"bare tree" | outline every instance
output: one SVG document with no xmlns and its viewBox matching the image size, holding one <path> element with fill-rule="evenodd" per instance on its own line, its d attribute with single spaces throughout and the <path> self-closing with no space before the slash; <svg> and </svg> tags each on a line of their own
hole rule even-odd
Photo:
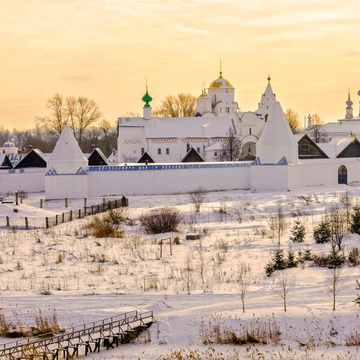
<svg viewBox="0 0 360 360">
<path fill-rule="evenodd" d="M 244 314 L 245 312 L 245 297 L 248 290 L 251 284 L 252 278 L 252 273 L 251 268 L 249 264 L 244 262 L 239 263 L 238 272 L 238 282 L 240 290 L 240 296 L 242 304 L 242 309 Z"/>
<path fill-rule="evenodd" d="M 192 117 L 195 115 L 196 107 L 196 96 L 189 94 L 183 93 L 179 93 L 176 97 L 171 95 L 167 96 L 163 99 L 161 103 L 153 112 L 154 116 L 167 117 Z"/>
<path fill-rule="evenodd" d="M 229 128 L 226 134 L 228 136 L 222 140 L 221 143 L 222 148 L 219 152 L 216 158 L 217 161 L 237 161 L 241 160 L 243 156 L 241 151 L 242 147 L 242 143 L 233 127 L 229 127 Z"/>
<path fill-rule="evenodd" d="M 199 254 L 198 263 L 199 271 L 202 284 L 205 290 L 205 275 L 207 266 L 205 258 L 205 252 L 203 246 L 202 240 L 200 239 L 199 245 L 199 249 L 198 256 Z"/>
<path fill-rule="evenodd" d="M 347 217 L 346 210 L 336 206 L 331 209 L 330 215 L 329 213 L 328 218 L 330 223 L 331 239 L 332 246 L 334 249 L 337 245 L 338 251 L 342 251 L 342 243 L 348 229 L 347 224 Z"/>
<path fill-rule="evenodd" d="M 273 289 L 278 296 L 283 299 L 283 306 L 285 313 L 287 310 L 287 301 L 289 294 L 293 289 L 295 285 L 295 277 L 291 270 L 287 269 L 284 270 L 278 271 L 277 270 L 275 277 L 275 285 Z"/>
<path fill-rule="evenodd" d="M 277 206 L 276 212 L 270 217 L 269 222 L 270 230 L 277 234 L 278 242 L 279 247 L 280 245 L 281 236 L 282 236 L 286 230 L 287 226 L 287 221 L 284 213 L 282 204 L 278 203 Z"/>
<path fill-rule="evenodd" d="M 110 122 L 104 119 L 100 122 L 99 127 L 104 135 L 106 150 L 106 155 L 109 156 L 111 152 L 110 141 L 109 137 L 110 137 L 111 126 Z"/>
<path fill-rule="evenodd" d="M 336 300 L 337 296 L 344 284 L 347 278 L 343 275 L 343 268 L 339 267 L 333 267 L 335 268 L 328 269 L 324 275 L 328 289 L 332 295 L 332 304 L 333 302 L 332 310 L 335 311 L 336 309 Z"/>
<path fill-rule="evenodd" d="M 352 211 L 353 200 L 350 196 L 348 191 L 344 192 L 346 193 L 341 193 L 339 199 L 342 204 L 343 204 L 346 214 L 346 218 L 347 230 L 349 230 L 350 226 L 351 211 Z"/>
<path fill-rule="evenodd" d="M 55 132 L 55 134 L 59 136 L 63 130 L 64 126 L 67 125 L 68 121 L 66 106 L 63 95 L 57 93 L 47 100 L 46 107 L 50 113 L 48 116 L 38 117 L 35 120 L 36 124 L 43 126 L 50 131 Z"/>
<path fill-rule="evenodd" d="M 190 254 L 188 253 L 186 258 L 185 261 L 184 268 L 183 268 L 185 279 L 185 283 L 187 294 L 190 295 L 192 283 L 193 283 L 193 277 L 192 273 L 194 269 L 193 268 L 193 262 Z"/>
<path fill-rule="evenodd" d="M 300 122 L 298 113 L 293 110 L 294 109 L 288 108 L 285 113 L 286 118 L 290 126 L 293 133 L 296 134 L 299 130 L 300 126 Z"/>
<path fill-rule="evenodd" d="M 311 137 L 314 141 L 316 143 L 325 142 L 327 138 L 327 134 L 323 127 L 324 123 L 324 120 L 316 113 L 311 116 L 311 126 L 310 130 Z"/>
<path fill-rule="evenodd" d="M 199 187 L 199 188 L 190 193 L 190 199 L 195 209 L 195 212 L 200 212 L 200 209 L 206 198 L 206 192 L 203 188 Z"/>
<path fill-rule="evenodd" d="M 100 119 L 102 115 L 97 104 L 96 104 L 94 100 L 88 98 L 83 96 L 79 96 L 76 100 L 76 104 L 77 104 L 76 108 L 75 119 L 76 128 L 78 133 L 78 142 L 81 147 L 82 137 L 84 132 L 89 126 L 94 124 Z"/>
</svg>

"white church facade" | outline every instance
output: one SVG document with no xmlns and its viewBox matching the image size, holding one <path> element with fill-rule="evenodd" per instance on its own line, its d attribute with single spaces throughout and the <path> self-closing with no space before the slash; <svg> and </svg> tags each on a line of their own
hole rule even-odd
<svg viewBox="0 0 360 360">
<path fill-rule="evenodd" d="M 256 111 L 240 112 L 238 104 L 235 100 L 235 89 L 230 82 L 223 77 L 220 70 L 219 78 L 211 82 L 209 88 L 202 91 L 196 102 L 196 116 L 188 118 L 172 117 L 168 118 L 158 117 L 152 117 L 152 109 L 150 103 L 152 99 L 147 90 L 142 100 L 145 102 L 142 118 L 119 117 L 118 122 L 118 163 L 136 163 L 145 152 L 157 163 L 163 163 L 180 162 L 191 148 L 195 149 L 206 161 L 217 161 L 219 154 L 231 131 L 240 139 L 242 148 L 242 155 L 244 159 L 253 159 L 256 155 L 256 143 L 269 114 L 270 108 L 276 101 L 276 97 L 272 90 L 270 77 L 268 77 L 268 84 Z"/>
</svg>

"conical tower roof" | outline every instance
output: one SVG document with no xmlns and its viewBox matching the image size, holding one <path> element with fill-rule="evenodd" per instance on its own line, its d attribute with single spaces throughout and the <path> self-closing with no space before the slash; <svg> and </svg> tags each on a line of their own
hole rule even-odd
<svg viewBox="0 0 360 360">
<path fill-rule="evenodd" d="M 293 134 L 281 106 L 279 102 L 275 102 L 271 107 L 268 120 L 265 125 L 259 140 L 256 145 L 257 155 L 259 157 L 262 164 L 277 164 L 284 155 L 288 162 L 295 164 L 298 160 L 298 145 L 294 135 Z"/>
<path fill-rule="evenodd" d="M 54 168 L 59 174 L 64 173 L 76 173 L 81 166 L 85 170 L 88 164 L 88 160 L 84 156 L 79 146 L 77 141 L 74 136 L 72 131 L 69 126 L 65 126 L 61 134 L 51 155 L 48 160 L 48 168 Z"/>
</svg>

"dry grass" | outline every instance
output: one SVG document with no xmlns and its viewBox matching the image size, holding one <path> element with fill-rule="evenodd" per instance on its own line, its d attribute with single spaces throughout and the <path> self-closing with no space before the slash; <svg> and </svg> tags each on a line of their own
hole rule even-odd
<svg viewBox="0 0 360 360">
<path fill-rule="evenodd" d="M 249 321 L 245 321 L 237 319 L 233 319 L 234 324 L 229 326 L 220 314 L 209 317 L 208 322 L 204 321 L 201 323 L 200 332 L 200 336 L 204 344 L 232 344 L 236 345 L 257 344 L 278 344 L 280 341 L 280 328 L 274 317 L 262 317 L 258 318 L 254 317 Z"/>
<path fill-rule="evenodd" d="M 123 208 L 118 208 L 120 209 L 111 210 L 102 215 L 98 215 L 94 216 L 90 222 L 86 227 L 86 228 L 90 230 L 90 234 L 95 237 L 100 238 L 108 237 L 115 238 L 121 238 L 124 236 L 124 232 L 122 228 L 122 224 L 126 221 L 127 217 L 125 216 Z"/>
<path fill-rule="evenodd" d="M 61 328 L 59 325 L 57 317 L 56 309 L 54 307 L 46 314 L 40 309 L 34 311 L 30 316 L 30 322 L 26 323 L 22 320 L 18 313 L 14 312 L 11 320 L 5 315 L 3 311 L 0 312 L 0 336 L 3 337 L 13 338 L 35 336 L 41 336 L 48 337 L 52 336 L 57 333 L 61 332 Z"/>
</svg>

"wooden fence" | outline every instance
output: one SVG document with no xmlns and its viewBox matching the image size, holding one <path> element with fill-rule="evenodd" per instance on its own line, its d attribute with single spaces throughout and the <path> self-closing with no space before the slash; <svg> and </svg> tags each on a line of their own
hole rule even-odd
<svg viewBox="0 0 360 360">
<path fill-rule="evenodd" d="M 80 219 L 90 215 L 98 214 L 109 210 L 128 206 L 128 198 L 122 197 L 121 199 L 109 200 L 105 200 L 100 204 L 85 206 L 81 208 L 77 209 L 73 209 L 66 212 L 49 217 L 0 217 L 0 227 L 14 228 L 19 229 L 32 229 L 43 228 L 47 229 L 51 227 L 77 219 Z"/>
</svg>

